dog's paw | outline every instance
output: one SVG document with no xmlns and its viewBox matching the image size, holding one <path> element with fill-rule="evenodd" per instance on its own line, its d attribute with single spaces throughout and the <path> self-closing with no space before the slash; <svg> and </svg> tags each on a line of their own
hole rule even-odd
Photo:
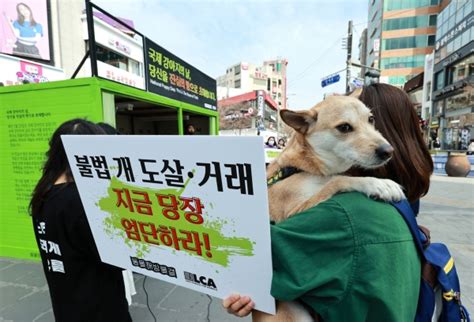
<svg viewBox="0 0 474 322">
<path fill-rule="evenodd" d="M 373 190 L 368 193 L 368 195 L 387 202 L 394 202 L 399 201 L 405 198 L 405 195 L 401 186 L 395 182 L 391 180 L 387 179 L 381 179 L 373 178 L 374 180 L 372 187 L 368 190 Z"/>
</svg>

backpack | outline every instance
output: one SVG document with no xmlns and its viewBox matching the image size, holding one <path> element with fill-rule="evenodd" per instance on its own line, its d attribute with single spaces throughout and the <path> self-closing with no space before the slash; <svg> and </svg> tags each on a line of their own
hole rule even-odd
<svg viewBox="0 0 474 322">
<path fill-rule="evenodd" d="M 403 200 L 392 204 L 399 212 L 403 217 L 409 227 L 422 260 L 422 270 L 419 299 L 415 320 L 415 322 L 429 322 L 433 321 L 440 322 L 469 322 L 470 318 L 468 312 L 461 302 L 461 297 L 459 280 L 453 258 L 450 254 L 447 246 L 441 243 L 430 243 L 429 230 L 423 227 L 418 226 L 413 210 L 407 200 Z"/>
</svg>

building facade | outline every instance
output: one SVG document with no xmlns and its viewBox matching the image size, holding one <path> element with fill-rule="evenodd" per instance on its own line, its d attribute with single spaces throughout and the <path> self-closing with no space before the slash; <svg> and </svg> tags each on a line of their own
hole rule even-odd
<svg viewBox="0 0 474 322">
<path fill-rule="evenodd" d="M 262 66 L 258 66 L 245 62 L 241 62 L 227 68 L 225 75 L 223 75 L 217 78 L 217 86 L 228 89 L 228 95 L 226 96 L 226 91 L 221 89 L 221 98 L 231 97 L 232 89 L 240 89 L 242 93 L 258 90 L 265 90 L 277 104 L 279 109 L 287 109 L 287 69 L 288 61 L 285 59 L 275 59 L 277 60 L 265 61 Z"/>
<path fill-rule="evenodd" d="M 433 103 L 430 125 L 434 134 L 441 140 L 441 149 L 454 150 L 467 150 L 470 140 L 474 139 L 474 28 L 474 0 L 459 0 L 451 2 L 439 15 L 437 25 L 437 33 L 434 56 L 433 85 L 432 99 Z"/>
<path fill-rule="evenodd" d="M 278 107 L 276 102 L 263 90 L 256 90 L 250 92 L 219 100 L 218 105 L 220 119 L 219 124 L 219 131 L 220 135 L 260 135 L 265 137 L 270 136 L 278 137 L 278 120 L 277 113 Z"/>
<path fill-rule="evenodd" d="M 445 4 L 442 0 L 369 0 L 369 6 L 367 48 L 367 65 L 381 69 L 380 82 L 387 83 L 398 86 L 402 86 L 410 79 L 424 70 L 425 56 L 431 53 L 435 44 L 437 15 Z"/>
</svg>

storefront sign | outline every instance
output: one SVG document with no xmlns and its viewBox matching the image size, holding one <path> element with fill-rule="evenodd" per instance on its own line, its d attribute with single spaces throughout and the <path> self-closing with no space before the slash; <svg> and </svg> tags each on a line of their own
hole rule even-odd
<svg viewBox="0 0 474 322">
<path fill-rule="evenodd" d="M 217 110 L 216 81 L 155 43 L 149 39 L 145 38 L 146 77 L 147 81 L 148 91 L 174 99 L 182 101 L 212 110 Z"/>
<path fill-rule="evenodd" d="M 29 61 L 6 55 L 0 55 L 0 80 L 5 86 L 29 83 L 39 83 L 66 79 L 63 70 L 52 67 L 51 66 Z"/>
<path fill-rule="evenodd" d="M 43 0 L 21 1 L 17 0 L 1 0 L 0 19 L 0 53 L 10 54 L 16 56 L 47 61 L 52 61 L 51 56 L 49 6 L 49 0 Z"/>
<path fill-rule="evenodd" d="M 258 116 L 262 117 L 264 116 L 265 102 L 265 92 L 260 90 L 258 91 L 257 92 L 257 111 Z"/>
<path fill-rule="evenodd" d="M 267 194 L 262 137 L 162 136 L 62 136 L 62 138 L 87 217 L 102 261 L 143 274 L 220 298 L 224 298 L 235 292 L 250 296 L 256 304 L 256 309 L 270 313 L 275 313 L 275 301 L 270 295 L 272 268 Z"/>
</svg>

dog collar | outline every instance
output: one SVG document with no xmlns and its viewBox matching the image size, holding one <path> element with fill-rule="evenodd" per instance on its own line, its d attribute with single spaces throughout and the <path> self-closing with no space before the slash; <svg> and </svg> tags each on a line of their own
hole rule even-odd
<svg viewBox="0 0 474 322">
<path fill-rule="evenodd" d="M 277 172 L 271 177 L 267 180 L 267 185 L 268 187 L 296 173 L 302 172 L 301 171 L 301 170 L 297 168 L 293 167 L 286 167 L 281 169 Z"/>
</svg>

